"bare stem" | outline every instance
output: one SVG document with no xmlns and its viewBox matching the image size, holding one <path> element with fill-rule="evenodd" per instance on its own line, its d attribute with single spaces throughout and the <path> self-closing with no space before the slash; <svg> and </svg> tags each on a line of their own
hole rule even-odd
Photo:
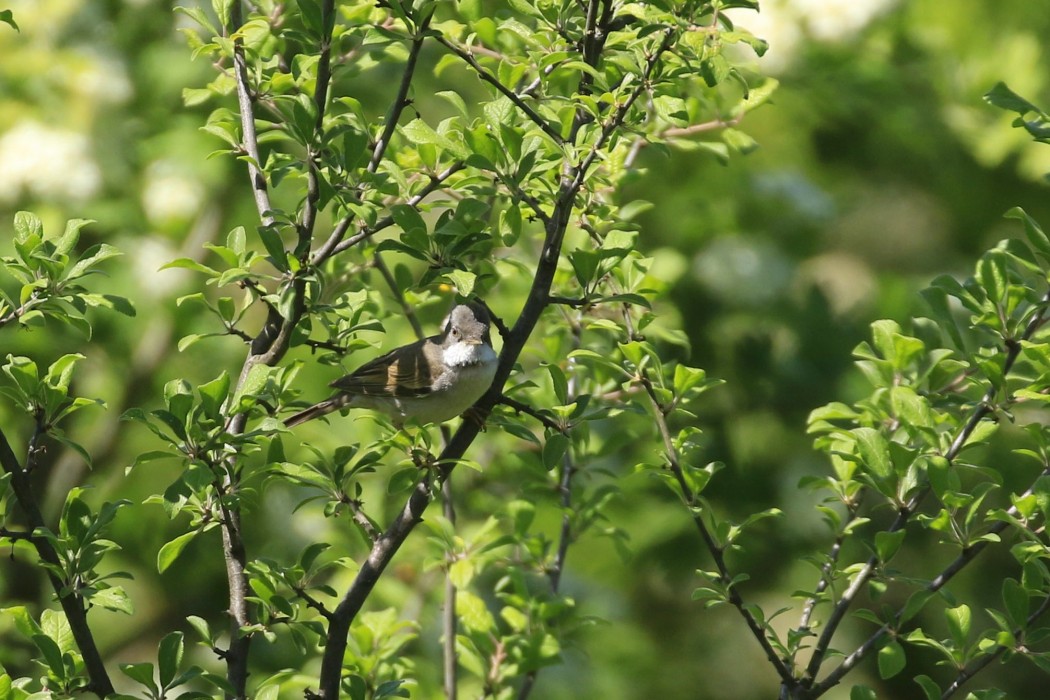
<svg viewBox="0 0 1050 700">
<path fill-rule="evenodd" d="M 254 199 L 261 222 L 265 226 L 273 225 L 267 180 L 261 169 L 262 164 L 254 118 L 254 105 L 243 41 L 238 32 L 243 22 L 240 0 L 231 3 L 231 22 L 234 39 L 234 70 L 242 135 L 241 146 L 248 157 L 247 166 Z"/>
<path fill-rule="evenodd" d="M 443 628 L 443 679 L 445 695 L 447 700 L 457 700 L 457 667 L 456 638 L 457 634 L 456 601 L 457 591 L 451 576 L 451 570 L 447 569 L 445 574 L 444 587 L 444 607 L 442 616 Z M 451 479 L 447 479 L 442 483 L 443 509 L 443 514 L 450 524 L 454 525 L 456 521 L 452 484 Z M 451 558 L 447 563 L 451 565 Z"/>
<path fill-rule="evenodd" d="M 577 471 L 577 467 L 572 457 L 571 450 L 566 450 L 561 463 L 558 485 L 559 499 L 562 510 L 562 519 L 555 558 L 548 572 L 548 577 L 553 595 L 558 593 L 567 558 L 568 550 L 576 535 L 573 531 L 572 496 L 572 481 Z M 518 695 L 518 700 L 527 700 L 535 685 L 538 669 L 527 672 Z M 569 403 L 577 399 L 578 388 L 578 378 L 576 373 L 570 371 L 568 380 L 567 395 Z M 572 321 L 573 339 L 573 348 L 578 349 L 581 345 L 581 336 L 582 330 L 578 317 Z"/>
</svg>

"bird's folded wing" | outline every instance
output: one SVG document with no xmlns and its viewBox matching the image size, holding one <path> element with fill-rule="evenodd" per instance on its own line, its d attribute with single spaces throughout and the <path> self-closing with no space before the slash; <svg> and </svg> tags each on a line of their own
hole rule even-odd
<svg viewBox="0 0 1050 700">
<path fill-rule="evenodd" d="M 430 393 L 433 381 L 422 345 L 428 340 L 400 348 L 367 363 L 352 373 L 337 380 L 330 385 L 334 388 L 348 393 L 381 396 L 421 396 Z"/>
</svg>

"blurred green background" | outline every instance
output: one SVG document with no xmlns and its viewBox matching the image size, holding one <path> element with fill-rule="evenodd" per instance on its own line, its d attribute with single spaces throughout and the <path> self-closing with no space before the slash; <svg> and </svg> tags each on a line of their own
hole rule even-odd
<svg viewBox="0 0 1050 700">
<path fill-rule="evenodd" d="M 720 511 L 736 517 L 777 504 L 788 514 L 732 563 L 751 572 L 748 594 L 774 611 L 817 578 L 802 556 L 826 545 L 826 533 L 798 479 L 827 468 L 803 431 L 807 412 L 827 402 L 861 395 L 850 354 L 874 318 L 904 319 L 923 312 L 917 292 L 940 272 L 966 274 L 982 250 L 1018 230 L 1001 215 L 1015 204 L 1050 226 L 1050 151 L 1009 126 L 1011 117 L 986 105 L 980 96 L 1000 80 L 1038 105 L 1050 106 L 1050 0 L 765 0 L 762 13 L 734 12 L 734 19 L 772 44 L 758 68 L 782 82 L 771 104 L 749 115 L 739 127 L 757 139 L 760 149 L 722 164 L 703 148 L 643 152 L 623 197 L 655 203 L 642 217 L 640 242 L 658 261 L 653 273 L 671 284 L 662 309 L 687 333 L 691 347 L 679 355 L 728 382 L 700 406 L 710 457 L 728 463 L 707 494 Z M 206 158 L 218 141 L 198 129 L 214 105 L 184 106 L 181 92 L 214 79 L 212 66 L 192 60 L 178 29 L 189 24 L 168 2 L 149 0 L 6 0 L 22 31 L 0 25 L 0 230 L 7 231 L 16 209 L 34 209 L 52 232 L 69 216 L 96 219 L 83 238 L 111 242 L 126 253 L 105 284 L 136 301 L 138 317 L 99 315 L 77 390 L 107 400 L 109 411 L 93 411 L 74 426 L 73 433 L 96 457 L 93 473 L 71 454 L 49 453 L 48 509 L 53 515 L 69 486 L 88 481 L 100 500 L 127 497 L 138 502 L 173 479 L 172 467 L 148 465 L 124 476 L 136 453 L 154 447 L 144 431 L 118 422 L 128 405 L 153 406 L 163 384 L 173 378 L 208 379 L 220 364 L 236 371 L 244 350 L 232 339 L 175 351 L 179 336 L 200 329 L 194 308 L 174 306 L 175 297 L 195 290 L 198 280 L 180 270 L 157 271 L 170 258 L 201 255 L 201 245 L 256 220 L 244 175 L 228 158 Z M 773 698 L 776 679 L 731 611 L 706 611 L 689 599 L 703 557 L 690 522 L 666 494 L 638 477 L 626 479 L 614 515 L 630 537 L 626 560 L 607 539 L 583 543 L 570 552 L 565 587 L 583 609 L 609 622 L 582 637 L 561 666 L 544 672 L 534 698 Z M 214 542 L 196 541 L 177 567 L 160 577 L 153 566 L 156 549 L 177 530 L 157 507 L 137 507 L 119 520 L 113 536 L 124 548 L 121 563 L 139 577 L 129 587 L 138 614 L 100 627 L 107 653 L 114 661 L 143 660 L 159 636 L 193 613 L 219 619 L 226 583 Z M 76 331 L 52 327 L 46 332 L 6 331 L 2 351 L 49 360 L 84 345 Z M 0 598 L 7 604 L 44 599 L 42 581 L 35 571 L 5 557 L 0 563 Z M 262 517 L 254 543 L 269 556 L 295 551 L 330 523 L 267 528 Z M 398 556 L 396 576 L 379 591 L 380 600 L 398 600 L 406 586 L 433 587 L 435 573 L 420 571 L 421 541 Z M 849 680 L 869 683 L 887 698 L 920 697 L 907 676 L 929 671 L 916 653 L 905 673 L 887 685 L 867 671 Z M 1019 698 L 1039 697 L 1046 679 L 1021 666 L 987 677 Z M 28 654 L 0 619 L 0 661 L 14 669 Z M 956 585 L 981 599 L 979 567 L 996 565 L 989 558 Z M 386 88 L 381 71 L 359 76 L 361 94 Z M 263 665 L 287 667 L 280 648 L 257 647 Z M 29 432 L 2 406 L 0 418 L 12 440 Z M 418 644 L 420 654 L 437 655 L 436 632 L 427 631 Z M 263 507 L 285 512 L 295 503 L 269 493 Z M 466 512 L 499 503 L 472 492 Z M 465 486 L 485 486 L 478 476 L 456 473 Z M 418 673 L 432 682 L 438 671 L 421 666 Z M 862 640 L 866 626 L 846 633 Z"/>
</svg>

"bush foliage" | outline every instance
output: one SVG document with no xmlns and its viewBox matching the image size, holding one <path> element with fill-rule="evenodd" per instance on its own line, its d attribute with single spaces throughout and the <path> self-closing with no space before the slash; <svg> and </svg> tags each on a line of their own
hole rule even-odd
<svg viewBox="0 0 1050 700">
<path fill-rule="evenodd" d="M 598 546 L 618 553 L 608 577 L 644 566 L 629 538 L 632 519 L 665 518 L 689 527 L 672 557 L 690 571 L 699 627 L 722 606 L 766 663 L 766 689 L 785 698 L 876 697 L 875 684 L 909 676 L 914 697 L 946 698 L 991 677 L 993 663 L 1028 664 L 1045 674 L 1050 578 L 1046 532 L 1050 455 L 1044 405 L 1050 392 L 1050 345 L 1046 341 L 1050 236 L 1020 207 L 1006 213 L 1018 233 L 982 254 L 971 277 L 941 275 L 921 294 L 928 310 L 904 322 L 877 320 L 852 354 L 866 390 L 812 411 L 807 429 L 828 465 L 801 480 L 825 526 L 805 556 L 814 567 L 805 582 L 769 581 L 763 553 L 789 508 L 754 491 L 746 507 L 725 502 L 717 489 L 728 473 L 702 426 L 722 383 L 690 363 L 688 340 L 677 323 L 670 286 L 645 240 L 647 203 L 625 194 L 645 178 L 641 154 L 687 148 L 730 160 L 755 148 L 739 125 L 774 94 L 778 82 L 745 66 L 743 47 L 761 56 L 767 45 L 733 20 L 750 0 L 702 2 L 377 2 L 215 0 L 210 7 L 184 6 L 191 53 L 212 72 L 182 96 L 253 202 L 228 230 L 184 248 L 150 276 L 178 323 L 151 325 L 134 353 L 116 343 L 107 354 L 135 356 L 122 384 L 120 424 L 82 418 L 106 403 L 80 394 L 98 370 L 91 337 L 153 302 L 124 295 L 116 246 L 87 239 L 93 222 L 73 219 L 55 236 L 34 213 L 17 214 L 0 296 L 0 333 L 44 338 L 31 352 L 7 355 L 0 389 L 7 403 L 0 432 L 0 538 L 11 547 L 12 570 L 50 585 L 50 605 L 4 603 L 3 618 L 21 641 L 0 652 L 0 698 L 97 697 L 206 698 L 568 697 L 576 693 L 564 670 L 583 651 L 616 645 L 570 571 Z M 325 396 L 324 384 L 381 352 L 432 333 L 456 300 L 481 300 L 492 312 L 500 364 L 494 383 L 467 416 L 448 425 L 393 425 L 380 416 L 355 414 L 288 429 L 281 419 Z M 1037 142 L 1050 140 L 1047 113 L 1000 83 L 985 96 Z M 130 660 L 107 628 L 126 616 L 149 620 Z M 92 466 L 105 488 L 65 485 L 57 454 Z M 178 581 L 168 600 L 136 595 L 142 581 L 160 576 Z M 977 569 L 999 593 L 990 600 L 956 581 Z M 159 285 L 164 274 L 189 274 L 185 290 Z M 120 441 L 136 445 L 135 456 L 121 463 Z M 972 696 L 1002 697 L 994 686 Z"/>
</svg>

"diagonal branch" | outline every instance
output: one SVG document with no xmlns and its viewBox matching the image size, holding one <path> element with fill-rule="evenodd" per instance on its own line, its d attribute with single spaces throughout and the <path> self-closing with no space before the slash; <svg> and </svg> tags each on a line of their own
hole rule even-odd
<svg viewBox="0 0 1050 700">
<path fill-rule="evenodd" d="M 646 371 L 640 378 L 640 382 L 645 390 L 651 404 L 652 412 L 662 439 L 668 466 L 680 489 L 685 504 L 691 512 L 694 523 L 718 571 L 720 582 L 726 585 L 728 602 L 737 609 L 783 683 L 790 684 L 794 683 L 791 671 L 774 649 L 765 630 L 742 597 L 736 587 L 731 584 L 733 577 L 724 558 L 724 547 L 718 543 L 700 515 L 701 501 L 686 479 L 667 421 L 667 416 Z"/>
<path fill-rule="evenodd" d="M 442 36 L 437 36 L 436 40 L 465 62 L 476 72 L 480 79 L 496 88 L 502 95 L 506 97 L 549 137 L 557 144 L 562 145 L 565 141 L 557 130 L 545 119 L 540 115 L 516 92 L 501 82 L 495 75 L 480 64 L 470 50 L 461 48 Z"/>
<path fill-rule="evenodd" d="M 411 103 L 407 96 L 414 76 L 419 55 L 422 49 L 426 34 L 433 16 L 432 10 L 419 24 L 412 40 L 407 60 L 398 91 L 387 113 L 383 130 L 376 142 L 367 169 L 368 173 L 375 173 L 385 154 L 403 111 Z"/>
</svg>

